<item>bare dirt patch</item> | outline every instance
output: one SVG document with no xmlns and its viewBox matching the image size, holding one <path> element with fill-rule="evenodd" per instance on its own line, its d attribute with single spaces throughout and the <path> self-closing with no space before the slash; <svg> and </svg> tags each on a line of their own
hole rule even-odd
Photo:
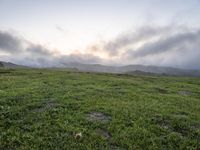
<svg viewBox="0 0 200 150">
<path fill-rule="evenodd" d="M 94 122 L 93 121 L 107 122 L 111 120 L 111 116 L 105 114 L 101 112 L 91 112 L 87 114 L 87 120 Z"/>
<path fill-rule="evenodd" d="M 162 128 L 166 129 L 170 129 L 171 123 L 170 125 L 170 121 L 165 118 L 161 117 L 163 116 L 157 115 L 152 119 L 153 122 L 157 124 Z"/>
<path fill-rule="evenodd" d="M 196 122 L 192 122 L 194 123 L 191 123 L 190 127 L 191 129 L 196 130 L 200 129 L 200 123 Z"/>
<path fill-rule="evenodd" d="M 176 114 L 180 115 L 187 116 L 190 114 L 184 111 L 181 111 Z"/>
<path fill-rule="evenodd" d="M 185 96 L 193 94 L 189 91 L 179 91 L 178 93 L 181 95 Z"/>
<path fill-rule="evenodd" d="M 175 125 L 174 125 L 172 130 L 177 133 L 181 135 L 182 136 L 188 136 L 191 131 L 190 128 L 189 124 L 188 126 L 183 124 L 177 124 Z"/>
<path fill-rule="evenodd" d="M 113 150 L 118 150 L 123 149 L 118 146 L 114 144 L 112 144 L 111 146 L 110 144 L 110 149 Z"/>
<path fill-rule="evenodd" d="M 194 132 L 200 128 L 200 124 L 196 122 L 189 122 L 189 120 L 188 113 L 184 112 L 180 112 L 175 114 L 168 117 L 164 117 L 160 115 L 156 115 L 152 120 L 153 122 L 162 128 L 181 135 L 182 136 L 187 136 L 192 132 Z"/>
<path fill-rule="evenodd" d="M 168 92 L 166 89 L 162 88 L 155 88 L 156 91 L 162 94 L 167 94 Z"/>
<path fill-rule="evenodd" d="M 96 134 L 106 139 L 107 139 L 111 138 L 111 134 L 106 130 L 101 129 L 97 129 L 96 132 Z"/>
<path fill-rule="evenodd" d="M 54 99 L 50 99 L 46 101 L 32 111 L 36 112 L 44 112 L 49 110 L 58 106 L 58 104 Z"/>
<path fill-rule="evenodd" d="M 175 113 L 173 116 L 174 118 L 181 119 L 188 119 L 188 115 L 190 115 L 186 112 L 177 112 L 179 113 Z"/>
</svg>

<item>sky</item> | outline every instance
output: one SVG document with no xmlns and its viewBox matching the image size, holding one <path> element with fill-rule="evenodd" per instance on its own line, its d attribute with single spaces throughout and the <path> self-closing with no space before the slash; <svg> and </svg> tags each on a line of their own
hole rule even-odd
<svg viewBox="0 0 200 150">
<path fill-rule="evenodd" d="M 0 61 L 10 61 L 17 64 L 41 67 L 63 66 L 67 62 L 76 62 L 93 64 L 116 65 L 125 65 L 132 64 L 153 65 L 177 67 L 187 69 L 200 69 L 200 4 L 200 0 L 114 0 L 35 0 L 0 0 Z"/>
</svg>

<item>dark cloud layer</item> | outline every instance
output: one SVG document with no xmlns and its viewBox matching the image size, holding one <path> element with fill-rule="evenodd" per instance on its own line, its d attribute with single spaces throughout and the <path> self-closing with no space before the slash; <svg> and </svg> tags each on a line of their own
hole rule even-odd
<svg viewBox="0 0 200 150">
<path fill-rule="evenodd" d="M 184 50 L 191 50 L 189 49 L 200 42 L 200 31 L 195 31 L 197 32 L 189 32 L 178 34 L 171 36 L 167 37 L 163 37 L 160 39 L 154 42 L 147 43 L 142 46 L 135 51 L 131 50 L 128 51 L 129 56 L 133 57 L 134 58 L 140 57 L 144 57 L 148 55 L 154 55 L 168 51 L 179 50 L 179 51 Z"/>
<path fill-rule="evenodd" d="M 22 50 L 22 45 L 21 40 L 17 37 L 14 36 L 7 32 L 0 31 L 0 50 L 6 52 L 14 52 L 14 53 Z"/>
<path fill-rule="evenodd" d="M 110 54 L 113 55 L 117 55 L 119 53 L 120 49 L 125 47 L 129 45 L 137 44 L 138 42 L 143 41 L 150 39 L 154 36 L 158 36 L 162 34 L 169 34 L 167 33 L 171 32 L 172 28 L 168 27 L 159 27 L 155 28 L 150 26 L 146 26 L 142 27 L 133 32 L 131 31 L 128 32 L 124 34 L 120 35 L 115 39 L 112 41 L 108 42 L 104 45 L 104 49 Z"/>
<path fill-rule="evenodd" d="M 30 44 L 26 49 L 26 51 L 33 54 L 33 55 L 44 56 L 48 56 L 54 54 L 46 48 L 40 45 L 34 44 Z"/>
</svg>

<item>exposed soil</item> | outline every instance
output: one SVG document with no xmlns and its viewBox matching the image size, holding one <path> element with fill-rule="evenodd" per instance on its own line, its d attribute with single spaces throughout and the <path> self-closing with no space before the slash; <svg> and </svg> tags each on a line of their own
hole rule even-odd
<svg viewBox="0 0 200 150">
<path fill-rule="evenodd" d="M 112 144 L 110 147 L 111 150 L 121 150 L 121 148 L 119 146 Z"/>
<path fill-rule="evenodd" d="M 193 94 L 191 92 L 187 91 L 179 91 L 178 93 L 181 95 L 185 96 Z"/>
<path fill-rule="evenodd" d="M 161 88 L 156 88 L 156 92 L 157 91 L 162 94 L 167 94 L 169 92 L 165 89 Z"/>
<path fill-rule="evenodd" d="M 165 129 L 169 129 L 171 125 L 170 126 L 170 121 L 165 118 L 161 117 L 163 116 L 157 115 L 152 119 L 153 121 L 154 122 L 160 126 L 161 127 Z"/>
<path fill-rule="evenodd" d="M 107 139 L 111 138 L 111 134 L 106 130 L 101 129 L 97 129 L 96 132 L 96 134 L 106 139 Z"/>
<path fill-rule="evenodd" d="M 44 112 L 56 107 L 57 105 L 58 107 L 58 103 L 53 99 L 51 99 L 47 100 L 47 101 L 43 103 L 38 107 L 33 110 L 35 112 Z"/>
<path fill-rule="evenodd" d="M 87 114 L 87 120 L 92 121 L 98 121 L 103 122 L 107 122 L 111 120 L 111 116 L 109 116 L 101 112 L 89 112 L 91 113 Z"/>
</svg>

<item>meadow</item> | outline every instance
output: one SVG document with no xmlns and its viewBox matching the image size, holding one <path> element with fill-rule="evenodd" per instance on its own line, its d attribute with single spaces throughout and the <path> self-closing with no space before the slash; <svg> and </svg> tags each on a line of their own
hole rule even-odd
<svg viewBox="0 0 200 150">
<path fill-rule="evenodd" d="M 164 149 L 168 150 L 183 149 L 200 149 L 200 78 L 164 76 L 155 76 L 133 75 L 80 72 L 71 70 L 53 69 L 0 69 L 0 150 L 27 150 L 31 149 L 52 150 L 64 149 L 71 150 L 83 150 L 87 149 L 96 150 L 104 150 L 148 149 L 159 150 Z"/>
</svg>

